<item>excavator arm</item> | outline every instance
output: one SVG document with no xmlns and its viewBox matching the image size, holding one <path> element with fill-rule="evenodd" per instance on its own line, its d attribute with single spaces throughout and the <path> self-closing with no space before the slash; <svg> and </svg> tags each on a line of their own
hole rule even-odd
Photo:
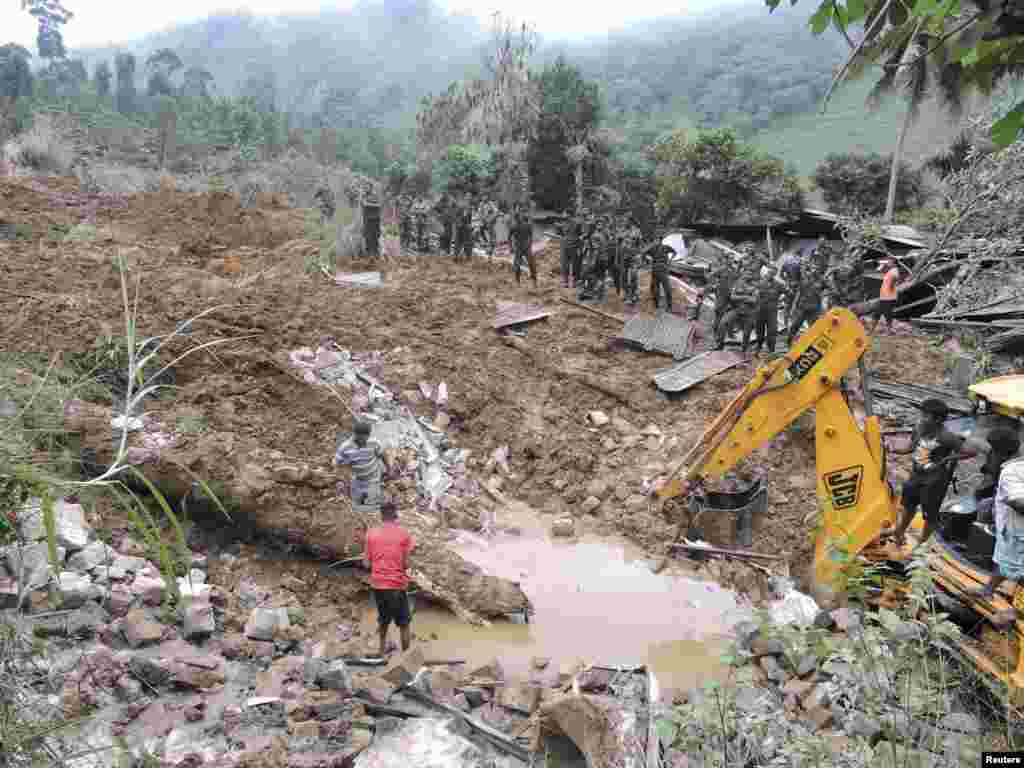
<svg viewBox="0 0 1024 768">
<path fill-rule="evenodd" d="M 886 480 L 884 454 L 877 417 L 868 415 L 862 432 L 840 388 L 841 377 L 858 364 L 867 349 L 866 331 L 853 313 L 843 307 L 828 311 L 803 334 L 784 357 L 760 368 L 750 382 L 717 417 L 656 493 L 663 499 L 682 496 L 706 480 L 718 478 L 777 435 L 809 408 L 815 409 L 817 494 L 822 510 L 822 524 L 817 537 L 815 557 L 815 581 L 824 588 L 833 585 L 845 558 L 858 554 L 879 535 L 883 528 L 895 522 L 897 506 Z"/>
</svg>

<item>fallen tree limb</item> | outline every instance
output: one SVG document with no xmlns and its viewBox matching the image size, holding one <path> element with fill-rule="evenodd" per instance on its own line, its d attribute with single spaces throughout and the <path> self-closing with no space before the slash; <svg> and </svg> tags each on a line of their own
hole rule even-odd
<svg viewBox="0 0 1024 768">
<path fill-rule="evenodd" d="M 785 560 L 785 556 L 775 555 L 713 547 L 708 547 L 679 543 L 670 543 L 669 549 L 678 549 L 695 552 L 702 552 L 710 554 L 717 554 L 737 557 L 762 559 L 776 561 Z"/>
<path fill-rule="evenodd" d="M 572 300 L 560 297 L 560 301 L 569 305 L 592 313 L 615 322 L 625 324 L 626 320 L 622 317 L 593 308 Z"/>
<path fill-rule="evenodd" d="M 503 342 L 531 358 L 539 366 L 546 369 L 555 374 L 571 379 L 614 399 L 623 404 L 632 408 L 635 407 L 631 397 L 604 383 L 589 374 L 570 372 L 556 366 L 543 359 L 539 352 L 530 349 L 522 340 L 512 337 L 502 337 Z"/>
<path fill-rule="evenodd" d="M 952 320 L 942 319 L 919 318 L 914 318 L 908 322 L 917 325 L 952 327 L 999 328 L 1010 330 L 1020 330 L 1024 329 L 1024 320 L 1015 322 L 1009 321 L 993 321 L 989 322 L 981 321 Z"/>
</svg>

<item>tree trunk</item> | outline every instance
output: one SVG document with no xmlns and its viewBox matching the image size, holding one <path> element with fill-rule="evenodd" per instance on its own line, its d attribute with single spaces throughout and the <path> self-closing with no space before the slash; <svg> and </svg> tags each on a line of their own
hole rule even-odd
<svg viewBox="0 0 1024 768">
<path fill-rule="evenodd" d="M 884 223 L 889 224 L 893 223 L 896 193 L 899 171 L 905 140 L 912 122 L 913 111 L 909 104 L 899 135 L 897 145 L 893 154 L 891 168 L 887 201 L 884 219 Z"/>
</svg>

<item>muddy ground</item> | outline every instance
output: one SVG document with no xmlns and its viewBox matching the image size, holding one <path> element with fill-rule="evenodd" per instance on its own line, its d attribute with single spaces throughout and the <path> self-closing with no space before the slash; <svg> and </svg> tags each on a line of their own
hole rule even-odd
<svg viewBox="0 0 1024 768">
<path fill-rule="evenodd" d="M 120 251 L 128 260 L 131 280 L 140 279 L 140 330 L 143 335 L 167 333 L 179 323 L 215 305 L 226 305 L 198 323 L 188 343 L 228 337 L 244 339 L 186 359 L 175 368 L 180 392 L 147 407 L 173 422 L 190 415 L 205 425 L 198 434 L 182 434 L 178 448 L 198 474 L 222 482 L 238 467 L 225 459 L 241 446 L 257 446 L 328 476 L 337 434 L 352 424 L 345 406 L 324 389 L 313 388 L 287 369 L 287 352 L 329 339 L 355 353 L 382 352 L 375 374 L 419 414 L 434 418 L 436 407 L 415 394 L 419 381 L 447 382 L 451 443 L 471 451 L 468 471 L 486 480 L 485 462 L 498 447 L 508 445 L 511 474 L 497 473 L 501 492 L 552 515 L 576 517 L 580 531 L 622 533 L 656 556 L 685 529 L 678 506 L 656 510 L 641 493 L 643 483 L 670 468 L 752 375 L 756 359 L 715 377 L 670 403 L 656 392 L 650 374 L 672 363 L 669 358 L 620 349 L 610 342 L 622 326 L 558 301 L 571 293 L 557 286 L 557 246 L 542 254 L 539 292 L 526 281 L 517 287 L 508 266 L 479 259 L 466 266 L 438 256 L 350 268 L 384 270 L 383 288 L 341 287 L 304 271 L 305 258 L 318 246 L 303 239 L 304 211 L 284 209 L 271 199 L 245 211 L 229 194 L 188 195 L 170 190 L 93 203 L 97 235 L 93 242 L 62 242 L 52 233 L 83 221 L 75 180 L 0 179 L 0 221 L 20 225 L 21 238 L 0 241 L 0 352 L 73 353 L 89 349 L 100 336 L 123 329 L 120 284 L 113 257 Z M 804 425 L 787 430 L 749 460 L 744 472 L 764 471 L 770 485 L 769 513 L 755 524 L 753 550 L 786 554 L 796 576 L 809 561 L 808 513 L 814 509 L 813 432 Z M 880 336 L 868 364 L 886 378 L 941 385 L 946 361 L 932 337 Z M 522 342 L 544 361 L 628 395 L 629 406 L 570 376 L 557 375 L 503 340 L 490 326 L 499 301 L 542 302 L 555 315 L 530 325 Z M 310 519 L 321 520 L 324 537 L 336 536 L 339 501 L 332 482 L 276 504 L 279 528 L 310 527 Z M 714 566 L 711 574 L 746 590 L 760 591 L 745 566 Z M 486 494 L 456 510 L 457 524 L 472 529 L 493 502 Z M 357 547 L 361 530 L 342 531 L 340 549 Z M 612 418 L 608 426 L 593 428 L 586 415 L 595 409 Z M 612 292 L 605 310 L 623 315 L 621 301 Z M 593 495 L 601 504 L 585 514 L 583 502 Z M 408 500 L 415 491 L 401 487 L 389 489 Z M 726 533 L 710 530 L 708 536 L 724 545 Z"/>
</svg>

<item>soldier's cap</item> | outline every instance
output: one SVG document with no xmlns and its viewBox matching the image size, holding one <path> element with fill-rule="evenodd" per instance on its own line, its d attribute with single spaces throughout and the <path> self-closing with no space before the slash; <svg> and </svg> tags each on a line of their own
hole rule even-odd
<svg viewBox="0 0 1024 768">
<path fill-rule="evenodd" d="M 943 419 L 949 414 L 949 408 L 943 401 L 936 398 L 928 398 L 921 403 L 920 408 L 922 412 L 938 418 Z"/>
<path fill-rule="evenodd" d="M 986 438 L 987 441 L 995 451 L 1005 454 L 1015 454 L 1020 448 L 1020 436 L 1016 431 L 1008 427 L 997 427 L 990 432 Z"/>
</svg>

